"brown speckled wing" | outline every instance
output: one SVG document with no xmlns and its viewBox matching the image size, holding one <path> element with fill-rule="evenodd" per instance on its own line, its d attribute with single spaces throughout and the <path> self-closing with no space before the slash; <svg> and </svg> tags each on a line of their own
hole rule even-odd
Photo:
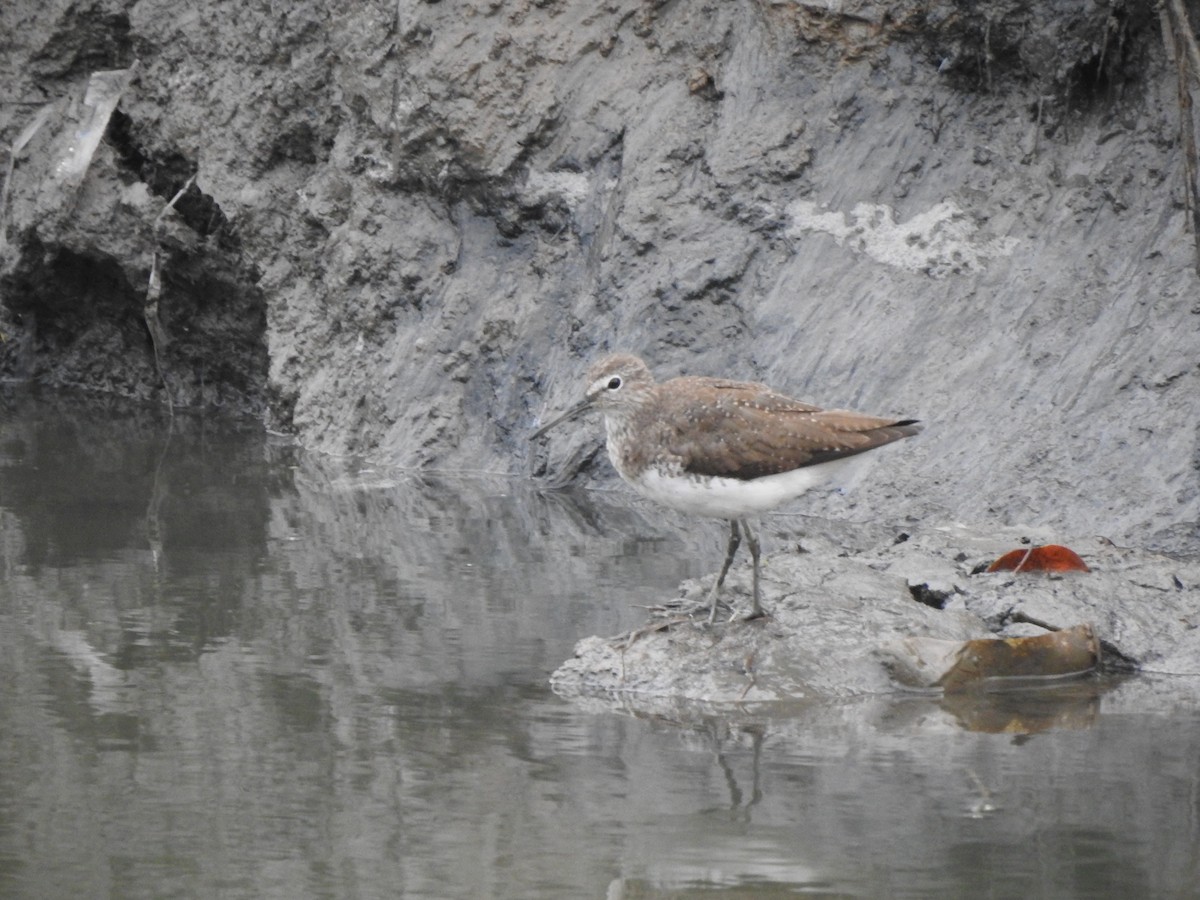
<svg viewBox="0 0 1200 900">
<path fill-rule="evenodd" d="M 839 410 L 824 410 L 777 393 L 761 385 L 712 379 L 686 378 L 658 385 L 658 401 L 644 412 L 654 414 L 655 422 L 646 424 L 686 472 L 747 480 L 843 458 L 916 434 L 921 428 L 915 421 L 883 418 Z"/>
</svg>

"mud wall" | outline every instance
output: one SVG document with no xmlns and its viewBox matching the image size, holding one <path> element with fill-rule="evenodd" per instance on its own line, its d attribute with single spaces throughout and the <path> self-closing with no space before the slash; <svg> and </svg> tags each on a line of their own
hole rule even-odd
<svg viewBox="0 0 1200 900">
<path fill-rule="evenodd" d="M 641 352 L 661 374 L 724 372 L 767 381 L 816 402 L 925 418 L 929 431 L 890 456 L 852 498 L 815 499 L 807 507 L 847 515 L 1042 523 L 1170 550 L 1200 548 L 1200 294 L 1187 224 L 1176 68 L 1152 3 L 917 3 L 677 2 L 247 3 L 164 0 L 12 3 L 1 8 L 1 142 L 10 149 L 40 113 L 46 120 L 17 153 L 8 183 L 0 282 L 0 369 L 5 377 L 72 384 L 194 407 L 222 405 L 251 412 L 317 450 L 443 470 L 608 476 L 593 421 L 535 448 L 525 438 L 545 410 L 569 403 L 588 360 L 607 347 Z M 54 176 L 77 136 L 92 73 L 134 69 L 81 183 L 63 187 Z M 161 295 L 147 303 L 152 269 L 161 277 Z"/>
</svg>

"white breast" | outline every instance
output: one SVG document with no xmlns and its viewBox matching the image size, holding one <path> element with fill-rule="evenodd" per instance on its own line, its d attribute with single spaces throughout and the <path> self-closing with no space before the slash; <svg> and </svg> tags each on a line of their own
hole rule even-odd
<svg viewBox="0 0 1200 900">
<path fill-rule="evenodd" d="M 861 460 L 856 456 L 749 480 L 688 475 L 668 475 L 651 466 L 634 478 L 621 471 L 622 477 L 642 494 L 668 507 L 691 514 L 731 519 L 765 512 L 801 495 L 811 488 L 848 476 L 847 470 Z"/>
</svg>

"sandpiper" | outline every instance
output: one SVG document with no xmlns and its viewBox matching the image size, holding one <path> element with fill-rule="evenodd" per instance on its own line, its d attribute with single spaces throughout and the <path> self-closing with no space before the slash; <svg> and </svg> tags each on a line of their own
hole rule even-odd
<svg viewBox="0 0 1200 900">
<path fill-rule="evenodd" d="M 919 433 L 921 427 L 916 420 L 875 417 L 844 410 L 826 410 L 782 395 L 761 384 L 706 377 L 677 377 L 659 384 L 641 358 L 619 353 L 597 361 L 588 372 L 584 399 L 534 432 L 531 439 L 591 409 L 600 410 L 605 420 L 608 454 L 619 475 L 640 493 L 664 505 L 684 512 L 729 520 L 730 534 L 724 563 L 709 594 L 709 623 L 715 622 L 719 593 L 744 533 L 753 559 L 753 606 L 748 619 L 763 616 L 759 588 L 759 542 L 747 523 L 748 516 L 768 511 L 829 480 L 852 456 Z"/>
</svg>

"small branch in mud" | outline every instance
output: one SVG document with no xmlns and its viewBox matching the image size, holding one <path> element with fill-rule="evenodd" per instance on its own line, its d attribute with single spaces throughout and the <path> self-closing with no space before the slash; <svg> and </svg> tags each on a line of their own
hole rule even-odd
<svg viewBox="0 0 1200 900">
<path fill-rule="evenodd" d="M 1200 78 L 1200 44 L 1198 44 L 1194 33 L 1191 29 L 1185 6 L 1182 0 L 1171 0 L 1168 6 L 1175 32 L 1176 41 L 1182 43 L 1181 50 L 1185 51 L 1190 64 L 1193 77 Z"/>
<path fill-rule="evenodd" d="M 1188 227 L 1193 235 L 1196 253 L 1196 270 L 1200 274 L 1200 186 L 1197 182 L 1198 164 L 1194 117 L 1192 109 L 1191 80 L 1200 80 L 1200 50 L 1182 0 L 1169 0 L 1163 12 L 1164 41 L 1176 62 L 1181 141 L 1184 153 L 1185 199 Z"/>
<path fill-rule="evenodd" d="M 174 417 L 174 407 L 164 367 L 164 355 L 169 342 L 169 337 L 159 318 L 159 304 L 162 286 L 160 270 L 160 258 L 161 248 L 157 245 L 153 252 L 151 269 L 145 303 L 143 309 L 143 316 L 151 338 L 157 372 L 163 385 L 169 412 Z M 155 219 L 153 227 L 157 243 L 161 244 L 161 235 L 163 218 L 185 194 L 193 184 L 196 177 L 194 173 L 164 207 Z"/>
<path fill-rule="evenodd" d="M 1036 119 L 1033 131 L 1033 136 L 1031 153 L 1032 157 L 1036 158 L 1039 151 L 1040 137 L 1042 128 L 1044 105 L 1047 100 L 1052 98 L 1040 93 L 1037 100 L 1037 110 Z"/>
<path fill-rule="evenodd" d="M 154 223 L 154 227 L 156 234 L 160 231 L 163 218 L 167 212 L 173 208 L 195 182 L 196 175 L 194 173 L 164 207 L 157 216 Z"/>
<path fill-rule="evenodd" d="M 1018 611 L 1012 611 L 1007 619 L 1014 623 L 1025 623 L 1040 627 L 1048 631 L 1055 632 L 1062 630 L 1061 626 L 1054 625 L 1039 619 L 1029 616 L 1022 612 Z"/>
<path fill-rule="evenodd" d="M 161 324 L 158 313 L 161 290 L 161 277 L 159 271 L 159 252 L 156 248 L 153 254 L 146 299 L 143 309 L 143 316 L 151 338 L 157 372 L 163 385 L 168 408 L 173 418 L 173 404 L 163 364 L 163 358 L 168 342 L 168 337 Z"/>
</svg>

